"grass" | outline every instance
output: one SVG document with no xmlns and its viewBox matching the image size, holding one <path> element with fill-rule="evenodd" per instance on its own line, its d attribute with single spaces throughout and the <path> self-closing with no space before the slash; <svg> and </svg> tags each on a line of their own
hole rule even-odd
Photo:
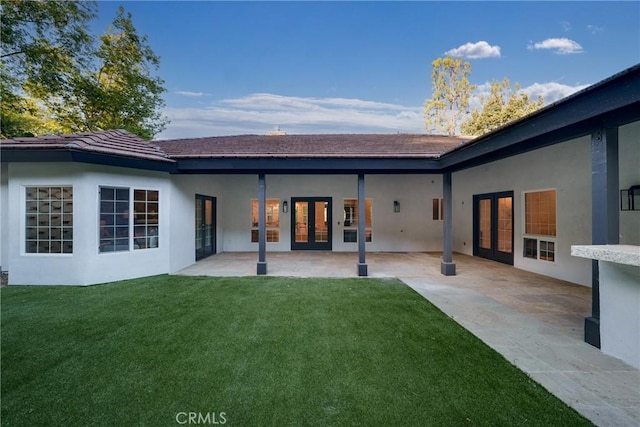
<svg viewBox="0 0 640 427">
<path fill-rule="evenodd" d="M 591 425 L 587 421 L 548 392 L 405 285 L 395 280 L 354 279 L 220 278 L 160 276 L 89 287 L 10 287 L 2 289 L 1 348 L 1 425 L 177 425 L 176 415 L 181 412 L 194 412 L 216 417 L 228 425 L 443 425 L 564 425 Z"/>
</svg>

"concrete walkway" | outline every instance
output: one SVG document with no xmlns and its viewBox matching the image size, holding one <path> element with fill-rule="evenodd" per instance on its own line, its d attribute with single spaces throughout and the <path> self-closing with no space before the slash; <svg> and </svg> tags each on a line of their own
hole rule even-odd
<svg viewBox="0 0 640 427">
<path fill-rule="evenodd" d="M 512 267 L 479 258 L 456 254 L 453 259 L 457 264 L 457 276 L 445 277 L 440 274 L 439 254 L 415 253 L 372 253 L 366 255 L 370 277 L 397 277 L 486 343 L 566 403 L 599 426 L 640 426 L 640 371 L 615 358 L 606 355 L 583 341 L 583 320 L 590 314 L 591 290 L 585 287 L 516 269 Z M 292 252 L 288 253 L 268 253 L 267 258 L 269 275 L 298 277 L 356 277 L 357 254 L 329 252 Z M 256 275 L 257 253 L 225 253 L 216 255 L 178 272 L 187 275 L 242 276 Z"/>
</svg>

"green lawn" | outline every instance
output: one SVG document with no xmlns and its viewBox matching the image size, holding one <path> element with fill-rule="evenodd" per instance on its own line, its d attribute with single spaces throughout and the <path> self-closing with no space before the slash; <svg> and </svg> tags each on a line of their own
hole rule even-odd
<svg viewBox="0 0 640 427">
<path fill-rule="evenodd" d="M 220 278 L 160 276 L 89 287 L 10 287 L 1 289 L 1 416 L 2 426 L 47 425 L 177 425 L 176 416 L 182 412 L 194 412 L 229 425 L 374 425 L 378 426 L 485 425 L 589 425 L 588 421 L 570 409 L 408 287 L 395 280 L 354 279 Z M 178 421 L 186 421 L 188 415 L 178 415 Z"/>
</svg>

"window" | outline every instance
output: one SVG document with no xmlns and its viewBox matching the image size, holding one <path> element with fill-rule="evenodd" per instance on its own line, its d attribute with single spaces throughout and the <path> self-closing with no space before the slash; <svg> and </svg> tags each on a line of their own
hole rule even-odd
<svg viewBox="0 0 640 427">
<path fill-rule="evenodd" d="M 356 243 L 357 241 L 357 230 L 344 230 L 343 233 L 343 238 L 345 243 Z"/>
<path fill-rule="evenodd" d="M 129 188 L 120 188 L 102 187 L 100 190 L 100 239 L 99 244 L 100 252 L 104 252 L 125 251 L 129 250 Z"/>
<path fill-rule="evenodd" d="M 353 243 L 357 242 L 358 212 L 358 199 L 345 199 L 344 201 L 343 224 L 345 229 L 343 232 L 343 241 L 346 243 Z M 372 242 L 372 199 L 365 199 L 365 242 Z"/>
<path fill-rule="evenodd" d="M 133 189 L 133 211 L 131 207 L 131 195 L 130 188 L 108 187 L 100 187 L 99 238 L 99 252 L 107 252 L 128 251 L 132 246 L 134 250 L 158 247 L 159 207 L 159 192 L 155 190 L 149 190 Z M 133 236 L 129 233 L 133 224 Z"/>
<path fill-rule="evenodd" d="M 526 258 L 530 258 L 537 259 L 537 239 L 525 238 L 524 239 L 523 252 L 523 256 Z"/>
<path fill-rule="evenodd" d="M 432 203 L 433 215 L 432 219 L 435 220 L 443 220 L 444 218 L 444 206 L 443 199 L 432 199 Z"/>
<path fill-rule="evenodd" d="M 134 240 L 135 242 L 134 249 L 141 249 L 158 247 L 158 214 L 159 210 L 158 197 L 159 199 L 158 191 L 150 190 L 134 190 Z"/>
<path fill-rule="evenodd" d="M 279 242 L 279 210 L 280 206 L 279 199 L 267 199 L 265 204 L 266 232 L 266 241 L 272 243 Z M 251 242 L 255 243 L 259 241 L 259 232 L 258 228 L 259 224 L 259 206 L 257 198 L 252 200 Z"/>
<path fill-rule="evenodd" d="M 555 262 L 555 243 L 552 239 L 556 236 L 556 190 L 543 190 L 539 191 L 526 192 L 524 195 L 525 207 L 525 235 L 548 236 L 543 241 L 529 236 L 524 237 L 523 248 L 523 257 Z"/>
<path fill-rule="evenodd" d="M 541 260 L 552 261 L 552 263 L 555 259 L 555 243 L 550 241 L 542 241 L 541 239 L 540 244 L 540 258 Z"/>
<path fill-rule="evenodd" d="M 525 233 L 528 234 L 550 236 L 556 236 L 556 190 L 547 190 L 545 191 L 525 192 Z"/>
<path fill-rule="evenodd" d="M 26 253 L 69 254 L 73 252 L 73 191 L 71 186 L 58 186 L 56 187 L 26 187 L 26 242 L 25 249 Z"/>
</svg>

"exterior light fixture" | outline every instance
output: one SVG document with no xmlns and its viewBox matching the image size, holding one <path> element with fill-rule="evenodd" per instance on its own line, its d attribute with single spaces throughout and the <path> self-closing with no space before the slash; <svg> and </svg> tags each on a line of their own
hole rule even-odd
<svg viewBox="0 0 640 427">
<path fill-rule="evenodd" d="M 288 211 L 288 202 L 286 201 L 284 201 L 282 205 L 282 209 L 283 213 L 287 213 Z"/>
<path fill-rule="evenodd" d="M 400 203 L 398 201 L 394 201 L 393 204 L 393 209 L 395 213 L 399 213 L 400 211 Z"/>
<path fill-rule="evenodd" d="M 640 210 L 640 185 L 633 185 L 626 189 L 622 189 L 620 192 L 620 207 L 622 211 L 627 211 Z"/>
</svg>

